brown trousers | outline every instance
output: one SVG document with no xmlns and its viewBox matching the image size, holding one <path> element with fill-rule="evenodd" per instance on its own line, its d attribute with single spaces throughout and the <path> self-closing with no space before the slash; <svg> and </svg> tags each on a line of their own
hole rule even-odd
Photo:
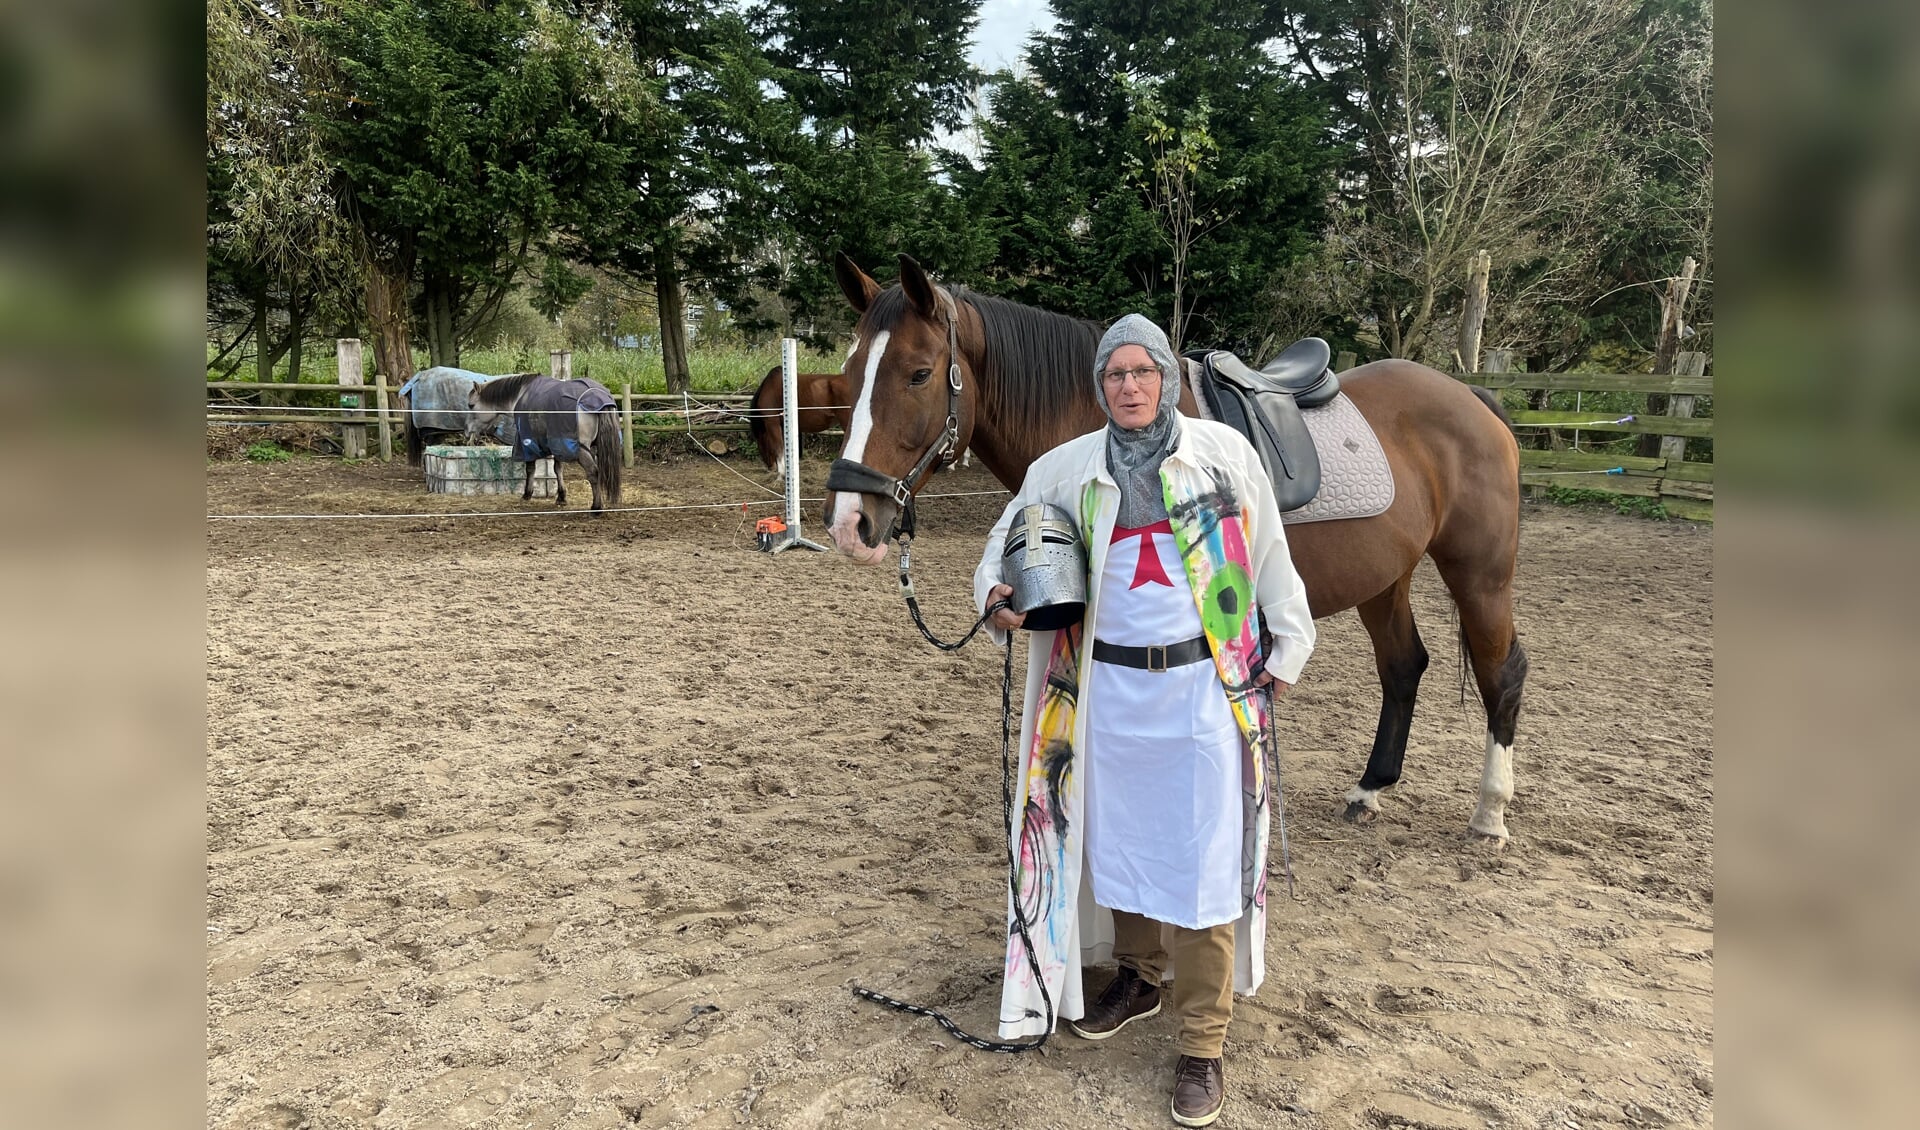
<svg viewBox="0 0 1920 1130">
<path fill-rule="evenodd" d="M 1235 923 L 1229 922 L 1198 931 L 1169 925 L 1176 975 L 1171 988 L 1171 1005 L 1181 1024 L 1178 1046 L 1179 1054 L 1202 1058 L 1221 1058 L 1232 1009 Z M 1116 962 L 1133 969 L 1152 984 L 1159 985 L 1168 964 L 1168 952 L 1161 944 L 1162 923 L 1137 914 L 1114 910 Z"/>
</svg>

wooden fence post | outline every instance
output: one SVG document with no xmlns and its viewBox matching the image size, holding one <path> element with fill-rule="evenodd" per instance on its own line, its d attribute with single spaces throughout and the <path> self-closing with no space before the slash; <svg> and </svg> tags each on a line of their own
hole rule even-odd
<svg viewBox="0 0 1920 1130">
<path fill-rule="evenodd" d="M 1698 266 L 1696 260 L 1690 256 L 1684 260 L 1679 276 L 1669 281 L 1666 294 L 1661 297 L 1661 325 L 1656 341 L 1654 373 L 1673 373 L 1684 327 L 1684 315 Z"/>
<path fill-rule="evenodd" d="M 392 428 L 388 403 L 388 387 L 384 372 L 377 371 L 375 376 L 377 427 L 380 455 L 382 462 L 390 462 L 392 458 L 393 446 Z"/>
<path fill-rule="evenodd" d="M 1335 361 L 1335 369 L 1336 373 L 1344 372 L 1356 366 L 1357 362 L 1357 355 L 1352 351 L 1340 351 L 1337 355 Z"/>
<path fill-rule="evenodd" d="M 357 389 L 364 387 L 362 343 L 358 338 L 337 338 L 338 384 L 344 388 L 349 387 Z M 350 459 L 364 459 L 367 453 L 365 424 L 342 423 L 342 455 Z M 363 394 L 342 392 L 339 400 L 345 417 L 364 417 Z"/>
<path fill-rule="evenodd" d="M 1707 355 L 1701 352 L 1682 352 L 1677 355 L 1676 375 L 1692 377 L 1704 376 Z M 1659 455 L 1665 460 L 1668 467 L 1673 468 L 1684 461 L 1686 438 L 1682 436 L 1661 436 Z M 1685 394 L 1673 394 L 1669 399 L 1667 416 L 1678 418 L 1692 418 L 1695 406 L 1695 396 Z"/>
<path fill-rule="evenodd" d="M 1490 253 L 1480 249 L 1469 263 L 1468 279 L 1456 354 L 1456 362 L 1464 372 L 1471 372 L 1474 359 L 1479 356 L 1483 324 L 1487 312 L 1490 269 Z"/>
<path fill-rule="evenodd" d="M 553 379 L 565 381 L 572 379 L 571 368 L 571 351 L 550 351 L 550 374 Z"/>
<path fill-rule="evenodd" d="M 631 384 L 630 379 L 622 388 L 623 452 L 623 466 L 629 468 L 633 467 L 635 438 Z"/>
<path fill-rule="evenodd" d="M 1666 291 L 1660 298 L 1661 320 L 1656 340 L 1653 374 L 1673 374 L 1684 328 L 1684 317 L 1698 265 L 1694 257 L 1688 256 L 1683 262 L 1679 275 L 1669 280 Z M 1636 443 L 1636 454 L 1643 456 L 1656 456 L 1664 446 L 1664 437 L 1644 433 Z M 1668 396 L 1660 393 L 1651 393 L 1648 397 L 1646 411 L 1648 415 L 1669 414 Z"/>
</svg>

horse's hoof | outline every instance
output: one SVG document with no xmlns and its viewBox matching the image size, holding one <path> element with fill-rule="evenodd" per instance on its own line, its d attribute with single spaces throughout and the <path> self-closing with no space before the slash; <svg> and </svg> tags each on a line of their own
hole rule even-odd
<svg viewBox="0 0 1920 1130">
<path fill-rule="evenodd" d="M 1363 826 L 1371 823 L 1378 817 L 1379 805 L 1378 798 L 1381 790 L 1365 788 L 1357 785 L 1348 791 L 1344 798 L 1347 803 L 1343 816 L 1348 822 Z"/>
<path fill-rule="evenodd" d="M 1505 833 L 1497 834 L 1492 834 L 1470 829 L 1467 835 L 1470 842 L 1476 844 L 1496 853 L 1502 852 L 1507 845 L 1509 837 Z"/>
</svg>

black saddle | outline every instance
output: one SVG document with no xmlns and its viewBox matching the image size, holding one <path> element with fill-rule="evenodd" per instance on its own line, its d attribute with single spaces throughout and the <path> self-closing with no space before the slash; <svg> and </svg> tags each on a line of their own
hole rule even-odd
<svg viewBox="0 0 1920 1130">
<path fill-rule="evenodd" d="M 1331 348 L 1323 339 L 1308 337 L 1293 344 L 1257 371 L 1227 351 L 1195 351 L 1186 356 L 1197 363 L 1199 374 L 1195 391 L 1216 419 L 1233 427 L 1252 442 L 1274 485 L 1279 509 L 1284 512 L 1306 505 L 1320 489 L 1320 461 L 1300 410 L 1326 404 L 1339 393 L 1339 382 L 1329 365 Z"/>
<path fill-rule="evenodd" d="M 1332 352 L 1328 343 L 1316 336 L 1298 340 L 1252 374 L 1256 378 L 1263 377 L 1280 391 L 1291 394 L 1301 409 L 1310 409 L 1329 403 L 1339 392 L 1339 378 L 1331 368 Z M 1227 353 L 1225 358 L 1234 365 L 1241 365 L 1237 358 Z"/>
</svg>

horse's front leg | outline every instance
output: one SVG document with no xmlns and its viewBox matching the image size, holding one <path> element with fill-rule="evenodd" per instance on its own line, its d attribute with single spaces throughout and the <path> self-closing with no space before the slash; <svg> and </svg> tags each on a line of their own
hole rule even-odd
<svg viewBox="0 0 1920 1130">
<path fill-rule="evenodd" d="M 523 489 L 523 501 L 530 501 L 533 496 L 532 485 L 537 464 L 537 460 L 530 460 L 525 463 L 525 481 Z"/>
<path fill-rule="evenodd" d="M 566 503 L 566 493 L 561 460 L 556 457 L 551 460 L 556 483 L 556 507 L 564 507 Z"/>
</svg>

